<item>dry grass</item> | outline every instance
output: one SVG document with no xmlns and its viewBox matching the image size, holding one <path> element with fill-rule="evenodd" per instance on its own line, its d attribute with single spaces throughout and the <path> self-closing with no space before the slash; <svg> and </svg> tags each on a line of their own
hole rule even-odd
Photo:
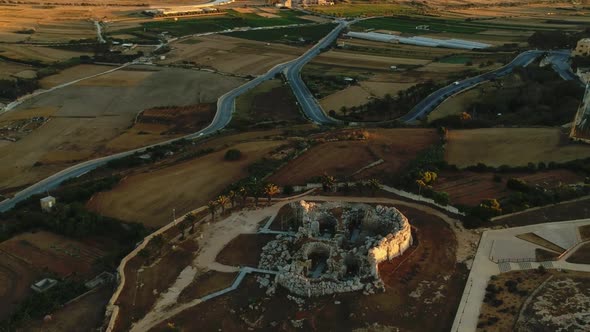
<svg viewBox="0 0 590 332">
<path fill-rule="evenodd" d="M 590 225 L 586 225 L 584 226 L 580 226 L 579 229 L 580 237 L 582 241 L 585 241 L 590 240 Z"/>
<path fill-rule="evenodd" d="M 170 222 L 172 217 L 172 209 L 176 209 L 177 215 L 181 215 L 205 204 L 209 200 L 215 197 L 224 188 L 247 175 L 246 166 L 259 159 L 284 142 L 280 141 L 262 141 L 238 144 L 233 147 L 240 150 L 244 156 L 241 160 L 232 162 L 223 160 L 224 150 L 207 155 L 203 157 L 147 173 L 142 173 L 130 176 L 125 179 L 111 191 L 100 193 L 93 198 L 88 204 L 91 209 L 101 214 L 129 221 L 136 221 L 151 227 L 157 227 L 162 226 Z"/>
<path fill-rule="evenodd" d="M 437 135 L 434 129 L 375 129 L 369 131 L 369 139 L 361 141 L 344 141 L 328 142 L 315 146 L 270 177 L 271 181 L 281 185 L 292 184 L 304 184 L 313 177 L 320 176 L 327 173 L 333 176 L 342 177 L 350 176 L 362 168 L 382 158 L 384 163 L 357 174 L 354 178 L 363 178 L 380 177 L 397 172 L 405 166 L 410 160 L 414 159 L 417 153 L 437 141 Z"/>
<path fill-rule="evenodd" d="M 453 130 L 448 133 L 449 140 L 446 150 L 446 160 L 451 164 L 461 167 L 465 167 L 481 163 L 491 166 L 507 165 L 512 166 L 523 166 L 530 162 L 536 163 L 541 162 L 561 162 L 590 157 L 590 146 L 586 145 L 569 143 L 562 134 L 560 128 L 491 128 L 489 129 L 459 130 Z"/>
<path fill-rule="evenodd" d="M 62 84 L 93 75 L 107 71 L 113 68 L 113 67 L 101 65 L 94 65 L 84 64 L 65 69 L 57 74 L 45 77 L 40 80 L 41 87 L 45 89 Z"/>
</svg>

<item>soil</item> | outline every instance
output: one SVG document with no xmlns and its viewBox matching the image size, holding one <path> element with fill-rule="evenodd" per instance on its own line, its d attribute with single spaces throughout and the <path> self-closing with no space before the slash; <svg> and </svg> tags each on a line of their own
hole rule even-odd
<svg viewBox="0 0 590 332">
<path fill-rule="evenodd" d="M 117 322 L 117 327 L 122 331 L 128 331 L 132 322 L 137 320 L 144 316 L 154 305 L 160 293 L 167 290 L 169 286 L 173 284 L 182 270 L 192 262 L 194 253 L 197 249 L 196 243 L 190 239 L 178 245 L 173 249 L 166 245 L 162 250 L 164 254 L 159 257 L 154 263 L 148 266 L 144 266 L 144 259 L 138 256 L 133 259 L 127 264 L 125 272 L 126 280 L 126 286 L 121 293 L 117 303 L 120 309 L 119 318 Z"/>
<path fill-rule="evenodd" d="M 206 204 L 211 199 L 232 183 L 247 176 L 247 166 L 265 156 L 275 148 L 281 145 L 285 141 L 259 141 L 239 144 L 231 147 L 242 151 L 243 158 L 237 161 L 224 161 L 224 156 L 226 149 L 198 158 L 171 166 L 129 176 L 112 190 L 95 195 L 87 204 L 90 209 L 101 214 L 128 221 L 136 221 L 150 227 L 159 227 L 171 222 L 173 208 L 177 215 L 181 215 Z"/>
<path fill-rule="evenodd" d="M 178 302 L 188 302 L 192 300 L 197 299 L 212 293 L 231 286 L 237 275 L 237 273 L 228 273 L 213 271 L 208 271 L 203 274 L 195 278 L 195 280 L 187 287 L 182 291 L 178 299 Z"/>
<path fill-rule="evenodd" d="M 536 224 L 546 222 L 564 221 L 590 218 L 590 198 L 586 198 L 578 201 L 553 205 L 503 218 L 494 221 L 495 224 L 501 225 L 505 225 L 508 227 L 515 227 Z"/>
<path fill-rule="evenodd" d="M 530 185 L 538 185 L 546 189 L 554 188 L 562 184 L 566 185 L 585 181 L 584 177 L 568 170 L 551 170 L 530 174 L 508 173 L 496 174 L 502 178 L 499 182 L 494 180 L 494 173 L 482 173 L 466 171 L 457 171 L 459 172 L 446 171 L 440 172 L 434 186 L 434 190 L 446 192 L 449 194 L 452 204 L 458 204 L 471 206 L 478 205 L 483 199 L 498 199 L 508 195 L 511 191 L 506 188 L 506 181 L 511 178 L 515 178 L 523 180 Z"/>
<path fill-rule="evenodd" d="M 566 259 L 567 262 L 579 264 L 590 264 L 590 243 L 586 243 L 581 246 L 570 256 Z"/>
<path fill-rule="evenodd" d="M 233 266 L 243 266 L 258 267 L 259 258 L 262 251 L 262 247 L 271 240 L 275 238 L 275 235 L 265 234 L 241 234 L 235 238 L 226 246 L 223 249 L 217 256 L 216 261 L 222 264 Z"/>
<path fill-rule="evenodd" d="M 570 143 L 560 128 L 488 128 L 490 129 L 454 130 L 449 131 L 446 149 L 446 159 L 449 164 L 456 165 L 461 168 L 481 163 L 497 167 L 502 165 L 517 166 L 525 166 L 530 162 L 536 163 L 541 162 L 561 162 L 590 157 L 590 145 Z"/>
<path fill-rule="evenodd" d="M 111 286 L 103 286 L 97 290 L 84 296 L 81 298 L 59 309 L 51 314 L 52 319 L 48 322 L 41 320 L 32 322 L 25 327 L 20 331 L 40 332 L 81 331 L 92 331 L 102 326 L 104 320 L 105 308 L 113 292 Z"/>
<path fill-rule="evenodd" d="M 17 306 L 19 302 L 26 298 L 32 291 L 29 286 L 36 281 L 41 274 L 41 272 L 35 269 L 24 261 L 17 257 L 3 251 L 0 254 L 0 296 L 3 304 L 0 308 L 0 320 L 7 318 Z"/>
<path fill-rule="evenodd" d="M 436 131 L 431 129 L 368 129 L 368 140 L 356 141 L 339 141 L 323 143 L 313 147 L 271 176 L 269 180 L 280 185 L 299 185 L 304 184 L 315 177 L 321 176 L 325 173 L 339 178 L 350 177 L 354 179 L 382 178 L 400 171 L 407 165 L 409 161 L 413 160 L 418 152 L 426 148 L 437 141 L 438 137 Z M 369 168 L 353 176 L 353 173 L 370 164 L 378 161 L 383 158 L 384 162 L 374 167 Z"/>
</svg>

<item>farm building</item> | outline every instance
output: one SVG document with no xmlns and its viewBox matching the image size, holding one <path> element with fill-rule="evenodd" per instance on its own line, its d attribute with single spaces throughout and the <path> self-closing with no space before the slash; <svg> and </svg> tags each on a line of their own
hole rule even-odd
<svg viewBox="0 0 590 332">
<path fill-rule="evenodd" d="M 50 212 L 55 205 L 56 204 L 56 200 L 55 198 L 51 196 L 46 196 L 48 197 L 45 197 L 40 200 L 41 208 L 42 210 L 46 212 Z"/>
</svg>

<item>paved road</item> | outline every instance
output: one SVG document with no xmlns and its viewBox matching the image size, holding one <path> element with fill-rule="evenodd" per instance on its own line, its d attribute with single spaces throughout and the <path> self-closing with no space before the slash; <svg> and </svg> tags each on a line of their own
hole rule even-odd
<svg viewBox="0 0 590 332">
<path fill-rule="evenodd" d="M 550 52 L 535 50 L 527 51 L 520 54 L 508 64 L 496 70 L 477 76 L 460 81 L 454 83 L 436 91 L 417 104 L 409 113 L 401 117 L 400 120 L 409 123 L 413 122 L 422 118 L 431 112 L 445 100 L 451 96 L 470 89 L 477 85 L 493 79 L 508 75 L 517 67 L 525 67 L 544 54 L 548 53 L 548 60 L 556 71 L 563 79 L 570 80 L 578 80 L 578 77 L 572 72 L 568 62 L 569 56 L 569 51 L 562 50 Z"/>
<path fill-rule="evenodd" d="M 290 84 L 300 106 L 305 115 L 312 121 L 318 124 L 327 125 L 337 124 L 341 122 L 328 116 L 323 110 L 315 98 L 301 78 L 301 70 L 304 65 L 316 56 L 321 53 L 321 49 L 329 46 L 338 36 L 340 32 L 352 22 L 340 21 L 337 27 L 325 37 L 313 48 L 309 50 L 296 61 L 287 66 L 284 71 L 285 76 Z"/>
<path fill-rule="evenodd" d="M 297 59 L 273 67 L 266 73 L 252 80 L 221 96 L 217 103 L 217 111 L 213 120 L 207 127 L 195 133 L 183 137 L 170 140 L 137 149 L 83 162 L 61 171 L 20 191 L 13 197 L 0 202 L 0 213 L 9 210 L 17 203 L 35 194 L 44 192 L 52 189 L 68 179 L 80 176 L 105 164 L 112 160 L 119 159 L 137 153 L 143 152 L 149 148 L 168 144 L 181 139 L 198 139 L 215 133 L 228 125 L 235 109 L 235 99 L 264 81 L 274 78 L 278 74 L 285 70 L 293 79 L 292 83 L 296 97 L 300 102 L 304 111 L 310 119 L 318 123 L 334 123 L 332 119 L 325 115 L 299 76 L 293 77 L 294 73 L 299 71 L 304 64 L 320 53 L 320 49 L 327 46 L 337 37 L 339 33 L 348 23 L 342 21 L 332 32 Z M 12 109 L 25 100 L 53 90 L 57 87 L 39 93 L 27 96 L 27 98 L 10 104 L 6 109 Z M 73 81 L 59 87 L 73 84 L 78 81 Z M 101 75 L 112 72 L 111 71 L 99 74 Z M 121 68 L 114 68 L 113 71 Z"/>
</svg>

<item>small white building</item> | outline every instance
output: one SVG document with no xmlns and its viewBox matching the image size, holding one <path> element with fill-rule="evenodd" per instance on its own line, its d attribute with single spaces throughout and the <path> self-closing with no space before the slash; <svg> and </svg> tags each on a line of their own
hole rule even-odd
<svg viewBox="0 0 590 332">
<path fill-rule="evenodd" d="M 573 53 L 574 53 L 574 56 L 590 56 L 590 38 L 585 38 L 578 41 L 577 44 L 576 48 Z"/>
<path fill-rule="evenodd" d="M 51 196 L 46 196 L 48 197 L 45 197 L 40 200 L 41 208 L 42 210 L 46 212 L 50 212 L 52 210 L 56 203 L 56 199 L 55 198 Z"/>
</svg>

